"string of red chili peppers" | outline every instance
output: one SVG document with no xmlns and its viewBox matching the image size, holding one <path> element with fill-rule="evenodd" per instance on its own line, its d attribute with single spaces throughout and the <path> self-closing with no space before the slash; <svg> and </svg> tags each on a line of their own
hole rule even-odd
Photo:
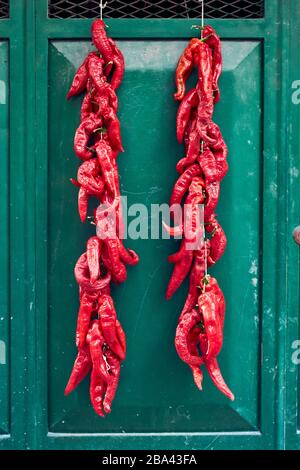
<svg viewBox="0 0 300 470">
<path fill-rule="evenodd" d="M 202 376 L 201 366 L 205 365 L 211 378 L 218 389 L 233 401 L 234 396 L 224 381 L 216 358 L 222 347 L 225 310 L 225 299 L 216 279 L 207 274 L 206 269 L 216 263 L 223 255 L 226 245 L 226 236 L 214 213 L 219 198 L 220 182 L 228 171 L 227 156 L 227 148 L 219 128 L 212 120 L 214 105 L 219 101 L 220 95 L 218 81 L 222 69 L 221 42 L 213 28 L 206 25 L 202 31 L 201 39 L 192 38 L 179 60 L 176 72 L 177 91 L 174 96 L 175 100 L 181 101 L 177 116 L 177 138 L 179 143 L 184 142 L 186 154 L 177 164 L 176 169 L 180 175 L 173 189 L 170 204 L 181 204 L 186 196 L 185 204 L 191 204 L 193 214 L 199 204 L 204 204 L 204 222 L 206 239 L 201 248 L 191 251 L 186 247 L 191 235 L 185 231 L 186 224 L 169 230 L 172 235 L 183 234 L 180 250 L 169 257 L 169 261 L 175 264 L 165 297 L 170 299 L 190 272 L 188 295 L 179 319 L 179 323 L 176 331 L 175 344 L 179 357 L 190 366 L 197 387 L 202 390 Z M 198 83 L 186 94 L 186 81 L 195 66 L 198 72 Z"/>
<path fill-rule="evenodd" d="M 71 180 L 73 184 L 79 187 L 78 202 L 79 217 L 83 223 L 87 218 L 89 197 L 95 197 L 107 210 L 95 210 L 94 218 L 98 236 L 91 237 L 87 242 L 86 252 L 81 255 L 76 264 L 74 272 L 79 288 L 80 305 L 76 331 L 76 344 L 78 352 L 65 392 L 65 396 L 73 391 L 91 370 L 90 385 L 90 397 L 94 410 L 98 415 L 103 416 L 111 411 L 111 405 L 117 389 L 120 373 L 120 366 L 126 355 L 126 337 L 121 325 L 117 318 L 113 300 L 110 294 L 110 282 L 122 283 L 126 278 L 126 264 L 134 266 L 139 260 L 135 251 L 125 249 L 122 241 L 123 235 L 118 170 L 116 160 L 119 151 L 123 151 L 120 132 L 120 124 L 116 114 L 118 109 L 118 100 L 115 91 L 121 83 L 124 71 L 124 60 L 122 54 L 112 39 L 106 36 L 104 21 L 97 20 L 92 23 L 92 39 L 97 51 L 90 53 L 76 72 L 67 99 L 86 91 L 81 108 L 81 122 L 75 134 L 74 143 L 75 154 L 83 161 L 78 170 L 77 180 Z M 108 216 L 114 212 L 115 217 Z"/>
</svg>

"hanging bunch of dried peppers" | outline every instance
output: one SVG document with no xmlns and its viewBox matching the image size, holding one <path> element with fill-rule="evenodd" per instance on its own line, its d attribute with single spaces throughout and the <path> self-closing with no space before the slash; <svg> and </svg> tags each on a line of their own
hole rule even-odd
<svg viewBox="0 0 300 470">
<path fill-rule="evenodd" d="M 122 243 L 123 232 L 118 171 L 116 159 L 119 151 L 123 151 L 119 121 L 117 117 L 118 99 L 115 92 L 122 80 L 124 69 L 124 57 L 113 40 L 106 35 L 104 22 L 98 19 L 92 23 L 92 40 L 97 50 L 89 54 L 77 71 L 67 97 L 67 99 L 86 91 L 81 108 L 81 122 L 75 134 L 74 149 L 76 154 L 83 162 L 78 170 L 77 180 L 70 180 L 79 188 L 78 201 L 79 216 L 83 223 L 87 218 L 89 197 L 95 197 L 100 204 L 94 215 L 98 234 L 87 241 L 86 252 L 80 256 L 75 267 L 75 275 L 79 288 L 80 305 L 76 333 L 76 344 L 78 352 L 65 392 L 67 394 L 74 390 L 87 374 L 91 371 L 90 384 L 90 398 L 97 415 L 103 416 L 111 411 L 111 405 L 117 389 L 120 373 L 120 366 L 126 355 L 126 337 L 117 316 L 110 290 L 111 281 L 118 283 L 124 282 L 126 278 L 126 264 L 133 265 L 138 262 L 138 255 L 132 250 L 127 250 Z"/>
<path fill-rule="evenodd" d="M 220 95 L 218 83 L 222 68 L 221 43 L 215 31 L 209 26 L 205 26 L 202 30 L 201 38 L 192 38 L 179 60 L 176 72 L 176 81 L 177 91 L 174 96 L 180 103 L 177 116 L 177 138 L 179 143 L 184 142 L 186 156 L 177 163 L 176 169 L 180 175 L 173 189 L 170 204 L 181 204 L 183 200 L 190 208 L 191 214 L 197 214 L 198 204 L 204 204 L 205 241 L 194 249 L 188 249 L 188 244 L 197 234 L 190 222 L 185 220 L 179 227 L 167 228 L 172 235 L 182 234 L 182 243 L 179 251 L 169 257 L 169 261 L 175 265 L 166 293 L 167 299 L 171 298 L 190 272 L 188 296 L 180 316 L 175 339 L 175 344 L 179 357 L 190 366 L 197 387 L 201 390 L 203 377 L 201 367 L 205 365 L 211 378 L 219 390 L 232 400 L 234 396 L 224 381 L 216 358 L 222 348 L 225 310 L 225 299 L 216 279 L 207 274 L 206 270 L 220 259 L 226 247 L 226 236 L 215 215 L 215 211 L 219 196 L 221 181 L 228 171 L 227 156 L 227 148 L 219 128 L 212 120 L 214 105 L 219 101 Z M 195 66 L 197 70 L 198 78 L 197 85 L 186 94 L 186 81 Z"/>
</svg>

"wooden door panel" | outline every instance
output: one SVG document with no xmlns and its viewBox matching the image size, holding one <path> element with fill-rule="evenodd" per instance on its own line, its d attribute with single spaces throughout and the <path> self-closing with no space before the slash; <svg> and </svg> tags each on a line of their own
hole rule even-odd
<svg viewBox="0 0 300 470">
<path fill-rule="evenodd" d="M 174 337 L 177 320 L 187 289 L 186 283 L 170 302 L 164 301 L 164 293 L 171 270 L 166 257 L 178 248 L 180 242 L 171 240 L 127 240 L 126 244 L 139 252 L 141 260 L 137 267 L 129 268 L 127 282 L 113 291 L 117 309 L 128 338 L 128 354 L 122 369 L 120 384 L 111 415 L 102 420 L 95 415 L 90 405 L 87 380 L 69 398 L 62 395 L 75 356 L 74 335 L 78 305 L 77 287 L 73 274 L 73 267 L 94 227 L 81 224 L 76 212 L 77 191 L 67 180 L 75 176 L 79 162 L 72 149 L 73 136 L 79 120 L 81 97 L 67 103 L 65 97 L 75 71 L 90 49 L 90 44 L 83 41 L 56 40 L 49 44 L 49 249 L 48 255 L 49 381 L 49 424 L 51 433 L 135 433 L 255 431 L 259 429 L 259 379 L 261 372 L 260 348 L 261 308 L 261 243 L 262 176 L 261 117 L 261 47 L 259 41 L 223 41 L 224 69 L 221 82 L 222 100 L 216 108 L 215 117 L 229 146 L 229 172 L 223 183 L 218 215 L 228 237 L 227 253 L 212 273 L 216 274 L 224 290 L 228 305 L 225 333 L 225 346 L 219 358 L 224 376 L 237 396 L 232 404 L 216 390 L 205 373 L 204 390 L 201 394 L 194 385 L 189 369 L 177 356 L 174 346 Z M 176 142 L 175 134 L 176 104 L 172 99 L 175 66 L 187 41 L 165 40 L 120 40 L 119 45 L 125 55 L 126 71 L 123 83 L 119 91 L 120 116 L 125 153 L 118 160 L 123 195 L 127 196 L 129 204 L 143 203 L 151 210 L 151 204 L 166 204 L 176 176 L 175 163 L 182 155 L 182 148 Z"/>
</svg>

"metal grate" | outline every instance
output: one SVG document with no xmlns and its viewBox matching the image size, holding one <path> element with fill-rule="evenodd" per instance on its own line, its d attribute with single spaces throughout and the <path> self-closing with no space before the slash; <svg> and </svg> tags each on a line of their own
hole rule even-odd
<svg viewBox="0 0 300 470">
<path fill-rule="evenodd" d="M 108 0 L 107 5 L 103 13 L 104 18 L 201 18 L 201 2 L 198 0 L 157 0 L 151 1 L 133 0 L 128 2 L 120 0 Z M 235 0 L 231 1 L 215 0 L 205 0 L 205 18 L 260 18 L 264 16 L 264 0 Z M 94 18 L 99 17 L 99 0 L 81 0 L 77 1 L 59 0 L 48 0 L 49 5 L 48 14 L 50 18 Z"/>
<path fill-rule="evenodd" d="M 9 0 L 3 0 L 5 1 L 0 0 L 0 17 L 1 19 L 10 17 L 9 16 Z"/>
</svg>

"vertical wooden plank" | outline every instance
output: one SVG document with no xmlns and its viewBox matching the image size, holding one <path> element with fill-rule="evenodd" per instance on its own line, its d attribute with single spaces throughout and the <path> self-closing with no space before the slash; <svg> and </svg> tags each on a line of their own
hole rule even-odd
<svg viewBox="0 0 300 470">
<path fill-rule="evenodd" d="M 41 26 L 47 19 L 47 10 L 48 4 L 47 0 L 34 1 L 35 11 L 36 33 L 35 37 L 36 47 L 36 108 L 35 112 L 36 128 L 35 142 L 36 176 L 35 194 L 36 216 L 35 222 L 36 246 L 36 331 L 38 339 L 36 346 L 36 363 L 37 385 L 36 389 L 37 403 L 35 410 L 37 420 L 39 424 L 39 428 L 36 434 L 35 448 L 40 449 L 47 448 L 48 418 L 48 306 L 48 289 L 47 285 L 48 267 L 48 183 L 48 36 L 42 32 Z"/>
<path fill-rule="evenodd" d="M 286 181 L 286 187 L 285 196 L 287 215 L 285 222 L 287 253 L 286 259 L 287 279 L 286 285 L 287 297 L 287 320 L 284 326 L 287 331 L 286 349 L 285 353 L 286 361 L 286 369 L 285 384 L 286 399 L 284 404 L 285 410 L 285 427 L 286 449 L 300 449 L 300 322 L 300 246 L 295 243 L 292 236 L 294 228 L 300 225 L 300 57 L 299 53 L 300 35 L 300 3 L 289 0 L 282 5 L 283 35 L 287 38 L 285 43 L 287 48 L 285 55 L 285 65 L 282 80 L 286 84 L 282 98 L 282 107 L 286 109 L 286 119 L 283 123 L 286 143 L 285 152 L 287 164 L 285 169 Z"/>
<path fill-rule="evenodd" d="M 10 9 L 11 26 L 10 35 L 10 260 L 11 304 L 11 420 L 12 448 L 21 448 L 25 447 L 27 410 L 27 394 L 26 385 L 28 377 L 28 359 L 26 347 L 28 339 L 27 320 L 29 313 L 26 303 L 26 257 L 25 253 L 26 241 L 25 221 L 26 207 L 26 187 L 25 180 L 26 172 L 24 158 L 25 137 L 24 120 L 25 105 L 24 100 L 24 69 L 25 65 L 24 48 L 24 17 L 25 1 L 10 0 Z"/>
<path fill-rule="evenodd" d="M 0 235 L 0 263 L 1 267 L 0 276 L 0 401 L 1 405 L 0 410 L 0 442 L 8 438 L 10 431 L 10 401 L 9 399 L 11 391 L 10 382 L 10 339 L 9 335 L 10 325 L 10 304 L 9 299 L 10 293 L 9 270 L 9 157 L 9 69 L 9 44 L 8 40 L 0 40 L 0 142 L 1 155 L 0 164 L 0 212 L 1 216 Z"/>
<path fill-rule="evenodd" d="M 38 338 L 36 332 L 36 311 L 35 306 L 36 280 L 40 275 L 38 270 L 36 273 L 36 251 L 37 247 L 35 235 L 36 229 L 35 225 L 36 197 L 35 173 L 37 164 L 36 135 L 39 131 L 40 124 L 36 112 L 36 49 L 35 44 L 36 40 L 35 29 L 35 0 L 25 0 L 24 9 L 24 22 L 25 32 L 24 47 L 25 65 L 24 98 L 25 112 L 24 116 L 25 126 L 25 140 L 24 144 L 25 160 L 25 177 L 26 199 L 25 217 L 26 217 L 25 231 L 26 273 L 26 283 L 25 302 L 27 313 L 27 339 L 26 348 L 29 366 L 27 378 L 27 397 L 26 406 L 27 410 L 26 423 L 26 447 L 30 449 L 36 448 L 36 440 L 39 433 L 39 422 L 37 418 L 37 411 L 40 405 L 39 400 L 36 399 L 37 395 L 37 386 L 38 378 L 36 365 L 38 356 L 37 349 Z"/>
</svg>

